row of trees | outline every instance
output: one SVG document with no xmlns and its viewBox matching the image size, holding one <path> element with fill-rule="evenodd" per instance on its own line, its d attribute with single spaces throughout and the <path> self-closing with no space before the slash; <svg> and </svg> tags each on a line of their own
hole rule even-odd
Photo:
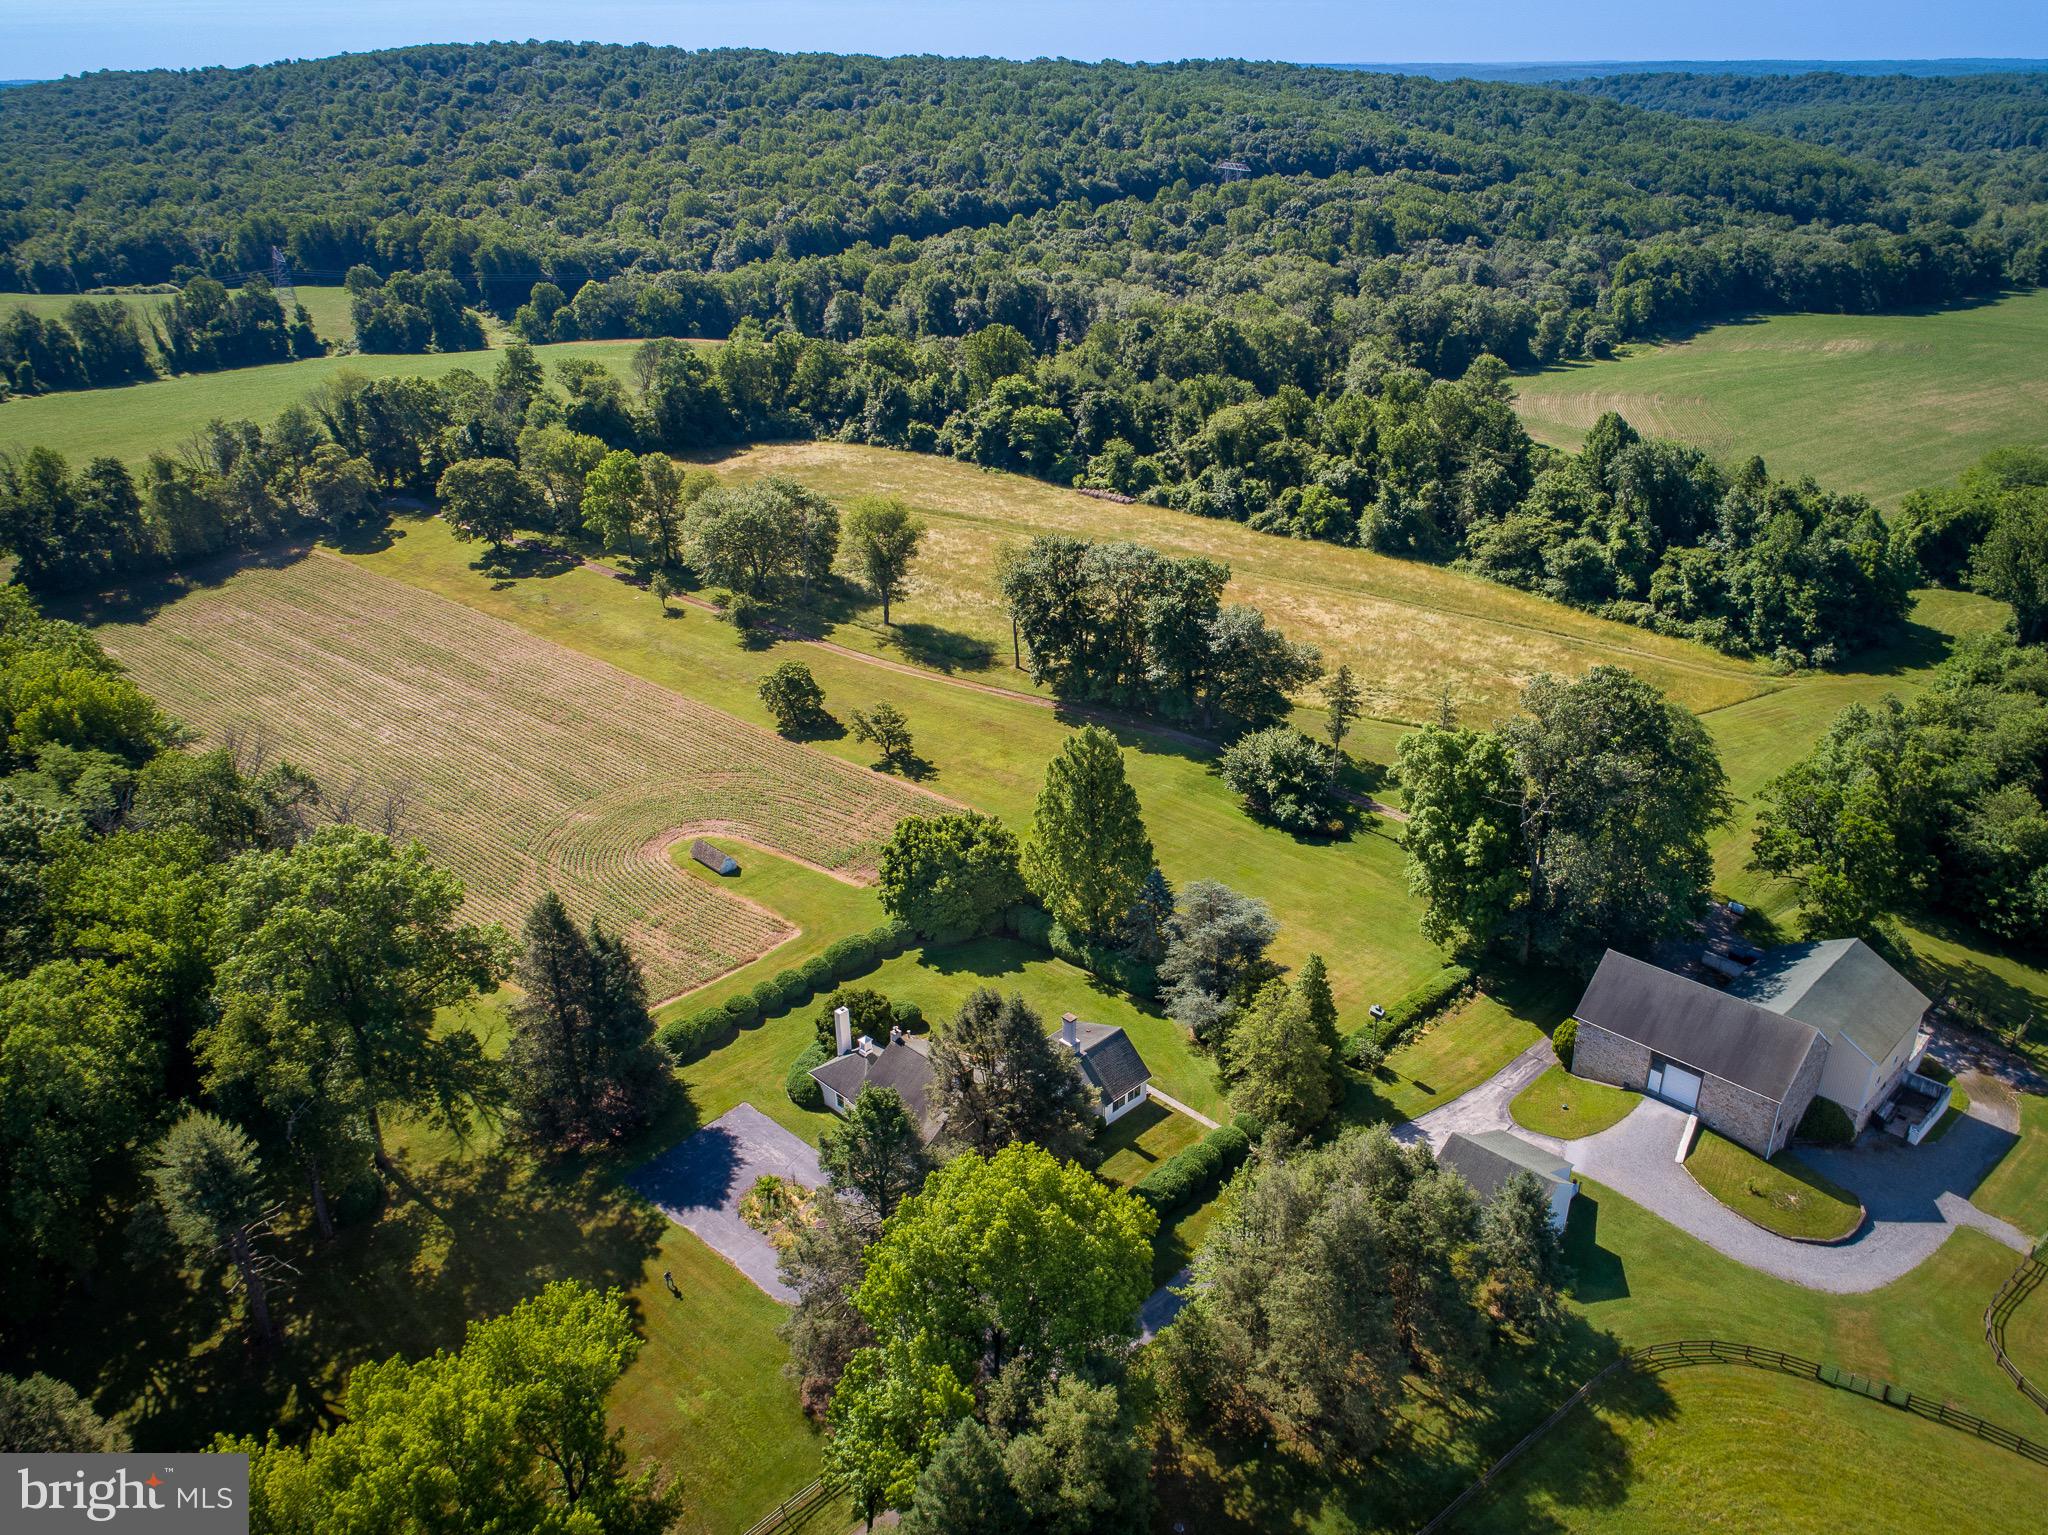
<svg viewBox="0 0 2048 1535">
<path fill-rule="evenodd" d="M 1956 486 L 1916 490 L 1905 499 L 1897 520 L 1897 538 L 1915 558 L 1927 583 L 1950 587 L 1966 586 L 2012 606 L 2018 636 L 2025 645 L 2048 641 L 2048 449 L 2020 446 L 1994 450 L 1961 476 Z"/>
<path fill-rule="evenodd" d="M 1884 932 L 1895 913 L 1921 909 L 1954 915 L 2009 943 L 2034 947 L 2048 940 L 2048 649 L 1994 633 L 1964 639 L 1910 703 L 1891 696 L 1875 706 L 1852 705 L 1837 717 L 1810 753 L 1763 788 L 1754 846 L 1756 866 L 1794 881 L 1805 926 L 1816 936 Z"/>
<path fill-rule="evenodd" d="M 81 298 L 68 305 L 61 315 L 41 315 L 26 307 L 12 309 L 0 323 L 0 397 L 100 388 L 155 378 L 161 357 L 164 371 L 175 373 L 203 372 L 321 355 L 324 349 L 302 304 L 287 313 L 266 278 L 253 276 L 232 292 L 212 278 L 201 276 L 188 280 L 180 291 L 138 323 L 136 310 L 122 300 Z"/>
</svg>

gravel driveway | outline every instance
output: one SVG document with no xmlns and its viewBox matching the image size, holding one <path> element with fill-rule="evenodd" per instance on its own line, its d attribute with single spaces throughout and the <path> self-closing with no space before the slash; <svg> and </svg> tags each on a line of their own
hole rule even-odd
<svg viewBox="0 0 2048 1535">
<path fill-rule="evenodd" d="M 792 1304 L 796 1297 L 777 1275 L 777 1254 L 771 1241 L 741 1220 L 736 1209 L 742 1196 L 761 1175 L 773 1173 L 815 1189 L 825 1183 L 814 1149 L 749 1104 L 742 1103 L 635 1172 L 629 1182 L 677 1224 L 694 1233 L 774 1299 Z"/>
<path fill-rule="evenodd" d="M 1967 1195 L 2012 1144 L 2014 1134 L 1975 1112 L 1958 1119 L 1941 1139 L 1914 1148 L 1880 1135 L 1867 1135 L 1851 1149 L 1800 1148 L 1800 1157 L 1863 1201 L 1868 1216 L 1854 1237 L 1833 1247 L 1791 1241 L 1758 1227 L 1715 1200 L 1674 1158 L 1687 1114 L 1647 1097 L 1621 1122 L 1597 1134 L 1570 1142 L 1538 1135 L 1513 1124 L 1506 1107 L 1547 1062 L 1547 1041 L 1518 1057 L 1486 1084 L 1395 1131 L 1404 1140 L 1426 1137 L 1435 1148 L 1451 1133 L 1504 1129 L 1564 1156 L 1576 1169 L 1739 1262 L 1802 1287 L 1836 1293 L 1866 1293 L 1902 1277 L 1930 1257 L 1957 1226 L 1970 1225 L 2023 1253 L 2031 1245 L 2025 1233 L 1969 1204 Z"/>
</svg>

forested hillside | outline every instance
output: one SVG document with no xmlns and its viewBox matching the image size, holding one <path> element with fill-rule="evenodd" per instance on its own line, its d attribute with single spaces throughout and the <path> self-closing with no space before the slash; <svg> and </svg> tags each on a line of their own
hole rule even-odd
<svg viewBox="0 0 2048 1535">
<path fill-rule="evenodd" d="M 718 335 L 744 314 L 819 331 L 957 334 L 996 320 L 1015 324 L 1041 346 L 1076 337 L 1138 292 L 1293 311 L 1347 335 L 1375 329 L 1398 337 L 1423 364 L 1454 373 L 1480 348 L 1516 363 L 1573 355 L 1705 306 L 1865 308 L 1934 301 L 2040 275 L 2043 247 L 2038 218 L 1957 219 L 1953 202 L 1870 160 L 1566 92 L 1232 62 L 1159 67 L 811 56 L 543 44 L 424 48 L 240 70 L 95 75 L 7 92 L 0 110 L 0 283 L 48 291 L 257 270 L 280 243 L 302 269 L 448 270 L 508 316 L 542 276 L 572 296 L 587 277 L 667 273 L 669 330 Z M 1231 158 L 1252 174 L 1226 182 L 1216 166 Z"/>
</svg>

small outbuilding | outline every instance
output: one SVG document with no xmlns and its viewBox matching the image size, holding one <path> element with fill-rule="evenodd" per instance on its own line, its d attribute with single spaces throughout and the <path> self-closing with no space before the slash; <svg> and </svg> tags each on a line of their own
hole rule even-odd
<svg viewBox="0 0 2048 1535">
<path fill-rule="evenodd" d="M 731 876 L 740 873 L 740 866 L 736 858 L 704 839 L 700 838 L 693 841 L 691 851 L 693 859 L 720 876 Z"/>
<path fill-rule="evenodd" d="M 1515 1175 L 1533 1175 L 1549 1197 L 1551 1226 L 1562 1232 L 1575 1191 L 1572 1166 L 1567 1160 L 1506 1131 L 1489 1131 L 1470 1135 L 1454 1131 L 1436 1157 L 1439 1164 L 1456 1170 L 1473 1189 L 1482 1204 L 1488 1203 Z"/>
<path fill-rule="evenodd" d="M 1111 1123 L 1148 1099 L 1150 1071 L 1122 1026 L 1108 1026 L 1085 1022 L 1069 1011 L 1062 1016 L 1059 1041 L 1077 1054 L 1083 1076 L 1095 1094 L 1094 1111 L 1105 1123 Z"/>
</svg>

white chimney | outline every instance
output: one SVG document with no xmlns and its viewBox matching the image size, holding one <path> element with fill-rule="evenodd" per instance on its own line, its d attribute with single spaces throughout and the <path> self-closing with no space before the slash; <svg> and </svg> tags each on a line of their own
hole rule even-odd
<svg viewBox="0 0 2048 1535">
<path fill-rule="evenodd" d="M 1073 1012 L 1067 1012 L 1062 1015 L 1060 1037 L 1063 1043 L 1071 1049 L 1078 1050 L 1078 1018 Z"/>
<path fill-rule="evenodd" d="M 838 1055 L 843 1056 L 851 1052 L 852 1046 L 850 1011 L 846 1005 L 834 1008 L 833 1017 Z"/>
</svg>

